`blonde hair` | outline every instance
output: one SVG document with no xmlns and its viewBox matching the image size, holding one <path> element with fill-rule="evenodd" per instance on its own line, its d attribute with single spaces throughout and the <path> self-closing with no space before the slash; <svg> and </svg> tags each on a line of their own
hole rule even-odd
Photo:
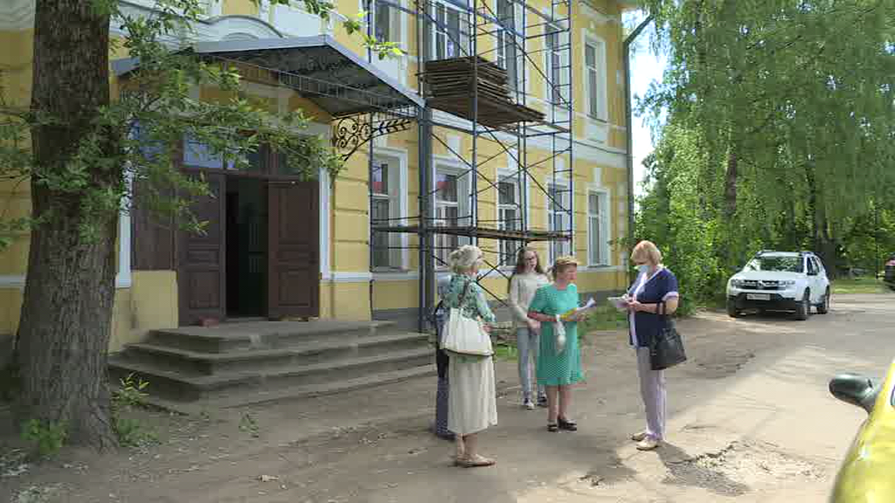
<svg viewBox="0 0 895 503">
<path fill-rule="evenodd" d="M 645 260 L 655 265 L 661 264 L 662 260 L 662 254 L 655 244 L 653 242 L 646 240 L 642 240 L 634 248 L 631 255 L 632 262 L 641 261 Z"/>
<path fill-rule="evenodd" d="M 570 267 L 579 267 L 579 262 L 572 256 L 561 256 L 556 259 L 553 264 L 550 271 L 552 277 L 555 280 L 558 274 L 562 273 L 566 269 Z"/>
<path fill-rule="evenodd" d="M 481 262 L 483 254 L 481 250 L 477 247 L 472 245 L 464 245 L 450 253 L 449 258 L 450 265 L 454 273 L 458 274 L 462 274 L 470 270 Z"/>
</svg>

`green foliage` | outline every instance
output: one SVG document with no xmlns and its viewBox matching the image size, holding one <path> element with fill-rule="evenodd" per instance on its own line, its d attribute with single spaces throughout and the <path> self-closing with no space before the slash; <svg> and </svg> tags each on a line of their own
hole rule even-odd
<svg viewBox="0 0 895 503">
<path fill-rule="evenodd" d="M 140 420 L 125 416 L 137 408 L 145 407 L 148 395 L 145 391 L 150 383 L 132 373 L 120 380 L 120 387 L 112 392 L 111 411 L 112 426 L 120 444 L 127 447 L 137 447 L 158 442 L 158 438 L 155 432 L 148 430 Z"/>
<path fill-rule="evenodd" d="M 112 396 L 112 406 L 113 410 L 127 410 L 145 406 L 148 395 L 145 391 L 149 386 L 149 382 L 131 373 L 127 376 L 119 380 L 121 387 L 113 391 Z"/>
<path fill-rule="evenodd" d="M 121 446 L 136 448 L 159 443 L 158 435 L 154 431 L 148 430 L 144 424 L 138 419 L 117 416 L 113 416 L 113 428 Z"/>
<path fill-rule="evenodd" d="M 598 307 L 593 310 L 585 319 L 578 324 L 578 333 L 579 337 L 584 338 L 590 331 L 603 331 L 627 329 L 627 320 L 626 313 L 620 312 L 612 307 Z"/>
<path fill-rule="evenodd" d="M 494 344 L 494 350 L 495 356 L 498 360 L 507 361 L 514 361 L 518 359 L 518 349 L 515 344 L 508 342 Z"/>
<path fill-rule="evenodd" d="M 832 292 L 835 296 L 837 294 L 874 293 L 881 293 L 887 291 L 882 281 L 872 276 L 862 276 L 864 277 L 846 278 L 840 278 L 832 282 Z"/>
<path fill-rule="evenodd" d="M 53 457 L 64 446 L 68 433 L 67 424 L 64 422 L 46 422 L 35 419 L 31 419 L 24 423 L 22 431 L 22 438 L 27 441 L 32 443 L 36 450 L 36 453 L 43 457 Z"/>
<path fill-rule="evenodd" d="M 677 276 L 682 294 L 678 314 L 689 315 L 696 306 L 709 302 L 727 276 L 719 259 L 719 241 L 725 230 L 706 203 L 706 196 L 699 178 L 699 167 L 708 162 L 706 156 L 700 151 L 698 134 L 670 124 L 664 132 L 662 141 L 646 162 L 648 193 L 640 199 L 636 222 L 638 238 L 652 240 L 663 252 L 663 262 Z"/>
<path fill-rule="evenodd" d="M 666 264 L 679 276 L 685 313 L 695 303 L 710 303 L 723 294 L 725 280 L 755 251 L 766 248 L 790 250 L 811 249 L 820 254 L 832 274 L 847 265 L 867 268 L 895 249 L 890 224 L 895 207 L 889 195 L 895 186 L 895 60 L 895 0 L 804 0 L 754 1 L 650 0 L 645 4 L 656 20 L 659 37 L 655 48 L 668 54 L 669 67 L 661 84 L 655 84 L 639 104 L 640 111 L 652 113 L 654 128 L 659 134 L 656 152 L 647 162 L 649 175 L 637 217 L 639 238 L 653 239 L 667 255 Z"/>
<path fill-rule="evenodd" d="M 254 417 L 249 412 L 245 412 L 241 418 L 240 422 L 238 427 L 240 431 L 248 433 L 251 437 L 256 438 L 260 438 L 260 427 Z"/>
</svg>

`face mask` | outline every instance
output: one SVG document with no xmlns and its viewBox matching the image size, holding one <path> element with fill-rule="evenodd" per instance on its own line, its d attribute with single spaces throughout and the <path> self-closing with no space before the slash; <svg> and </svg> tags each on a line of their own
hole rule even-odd
<svg viewBox="0 0 895 503">
<path fill-rule="evenodd" d="M 647 274 L 649 271 L 649 265 L 645 264 L 641 264 L 643 265 L 638 265 L 637 268 L 640 273 Z"/>
</svg>

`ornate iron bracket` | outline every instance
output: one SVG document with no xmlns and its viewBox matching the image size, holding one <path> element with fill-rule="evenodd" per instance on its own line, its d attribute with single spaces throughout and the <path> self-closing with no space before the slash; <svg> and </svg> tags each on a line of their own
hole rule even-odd
<svg viewBox="0 0 895 503">
<path fill-rule="evenodd" d="M 412 119 L 404 117 L 391 117 L 384 119 L 371 121 L 369 115 L 360 115 L 345 117 L 338 120 L 333 127 L 333 134 L 332 143 L 336 150 L 342 152 L 342 160 L 345 161 L 362 146 L 374 138 L 396 132 L 409 130 Z"/>
</svg>

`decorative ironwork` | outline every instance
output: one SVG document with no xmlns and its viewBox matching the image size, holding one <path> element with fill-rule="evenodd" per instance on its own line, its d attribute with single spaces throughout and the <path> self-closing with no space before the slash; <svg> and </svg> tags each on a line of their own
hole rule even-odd
<svg viewBox="0 0 895 503">
<path fill-rule="evenodd" d="M 371 120 L 369 114 L 364 114 L 340 118 L 333 127 L 334 131 L 332 142 L 337 151 L 342 151 L 342 161 L 346 160 L 363 145 L 374 138 L 388 134 L 409 130 L 412 119 L 404 117 L 390 117 L 379 120 Z"/>
</svg>

